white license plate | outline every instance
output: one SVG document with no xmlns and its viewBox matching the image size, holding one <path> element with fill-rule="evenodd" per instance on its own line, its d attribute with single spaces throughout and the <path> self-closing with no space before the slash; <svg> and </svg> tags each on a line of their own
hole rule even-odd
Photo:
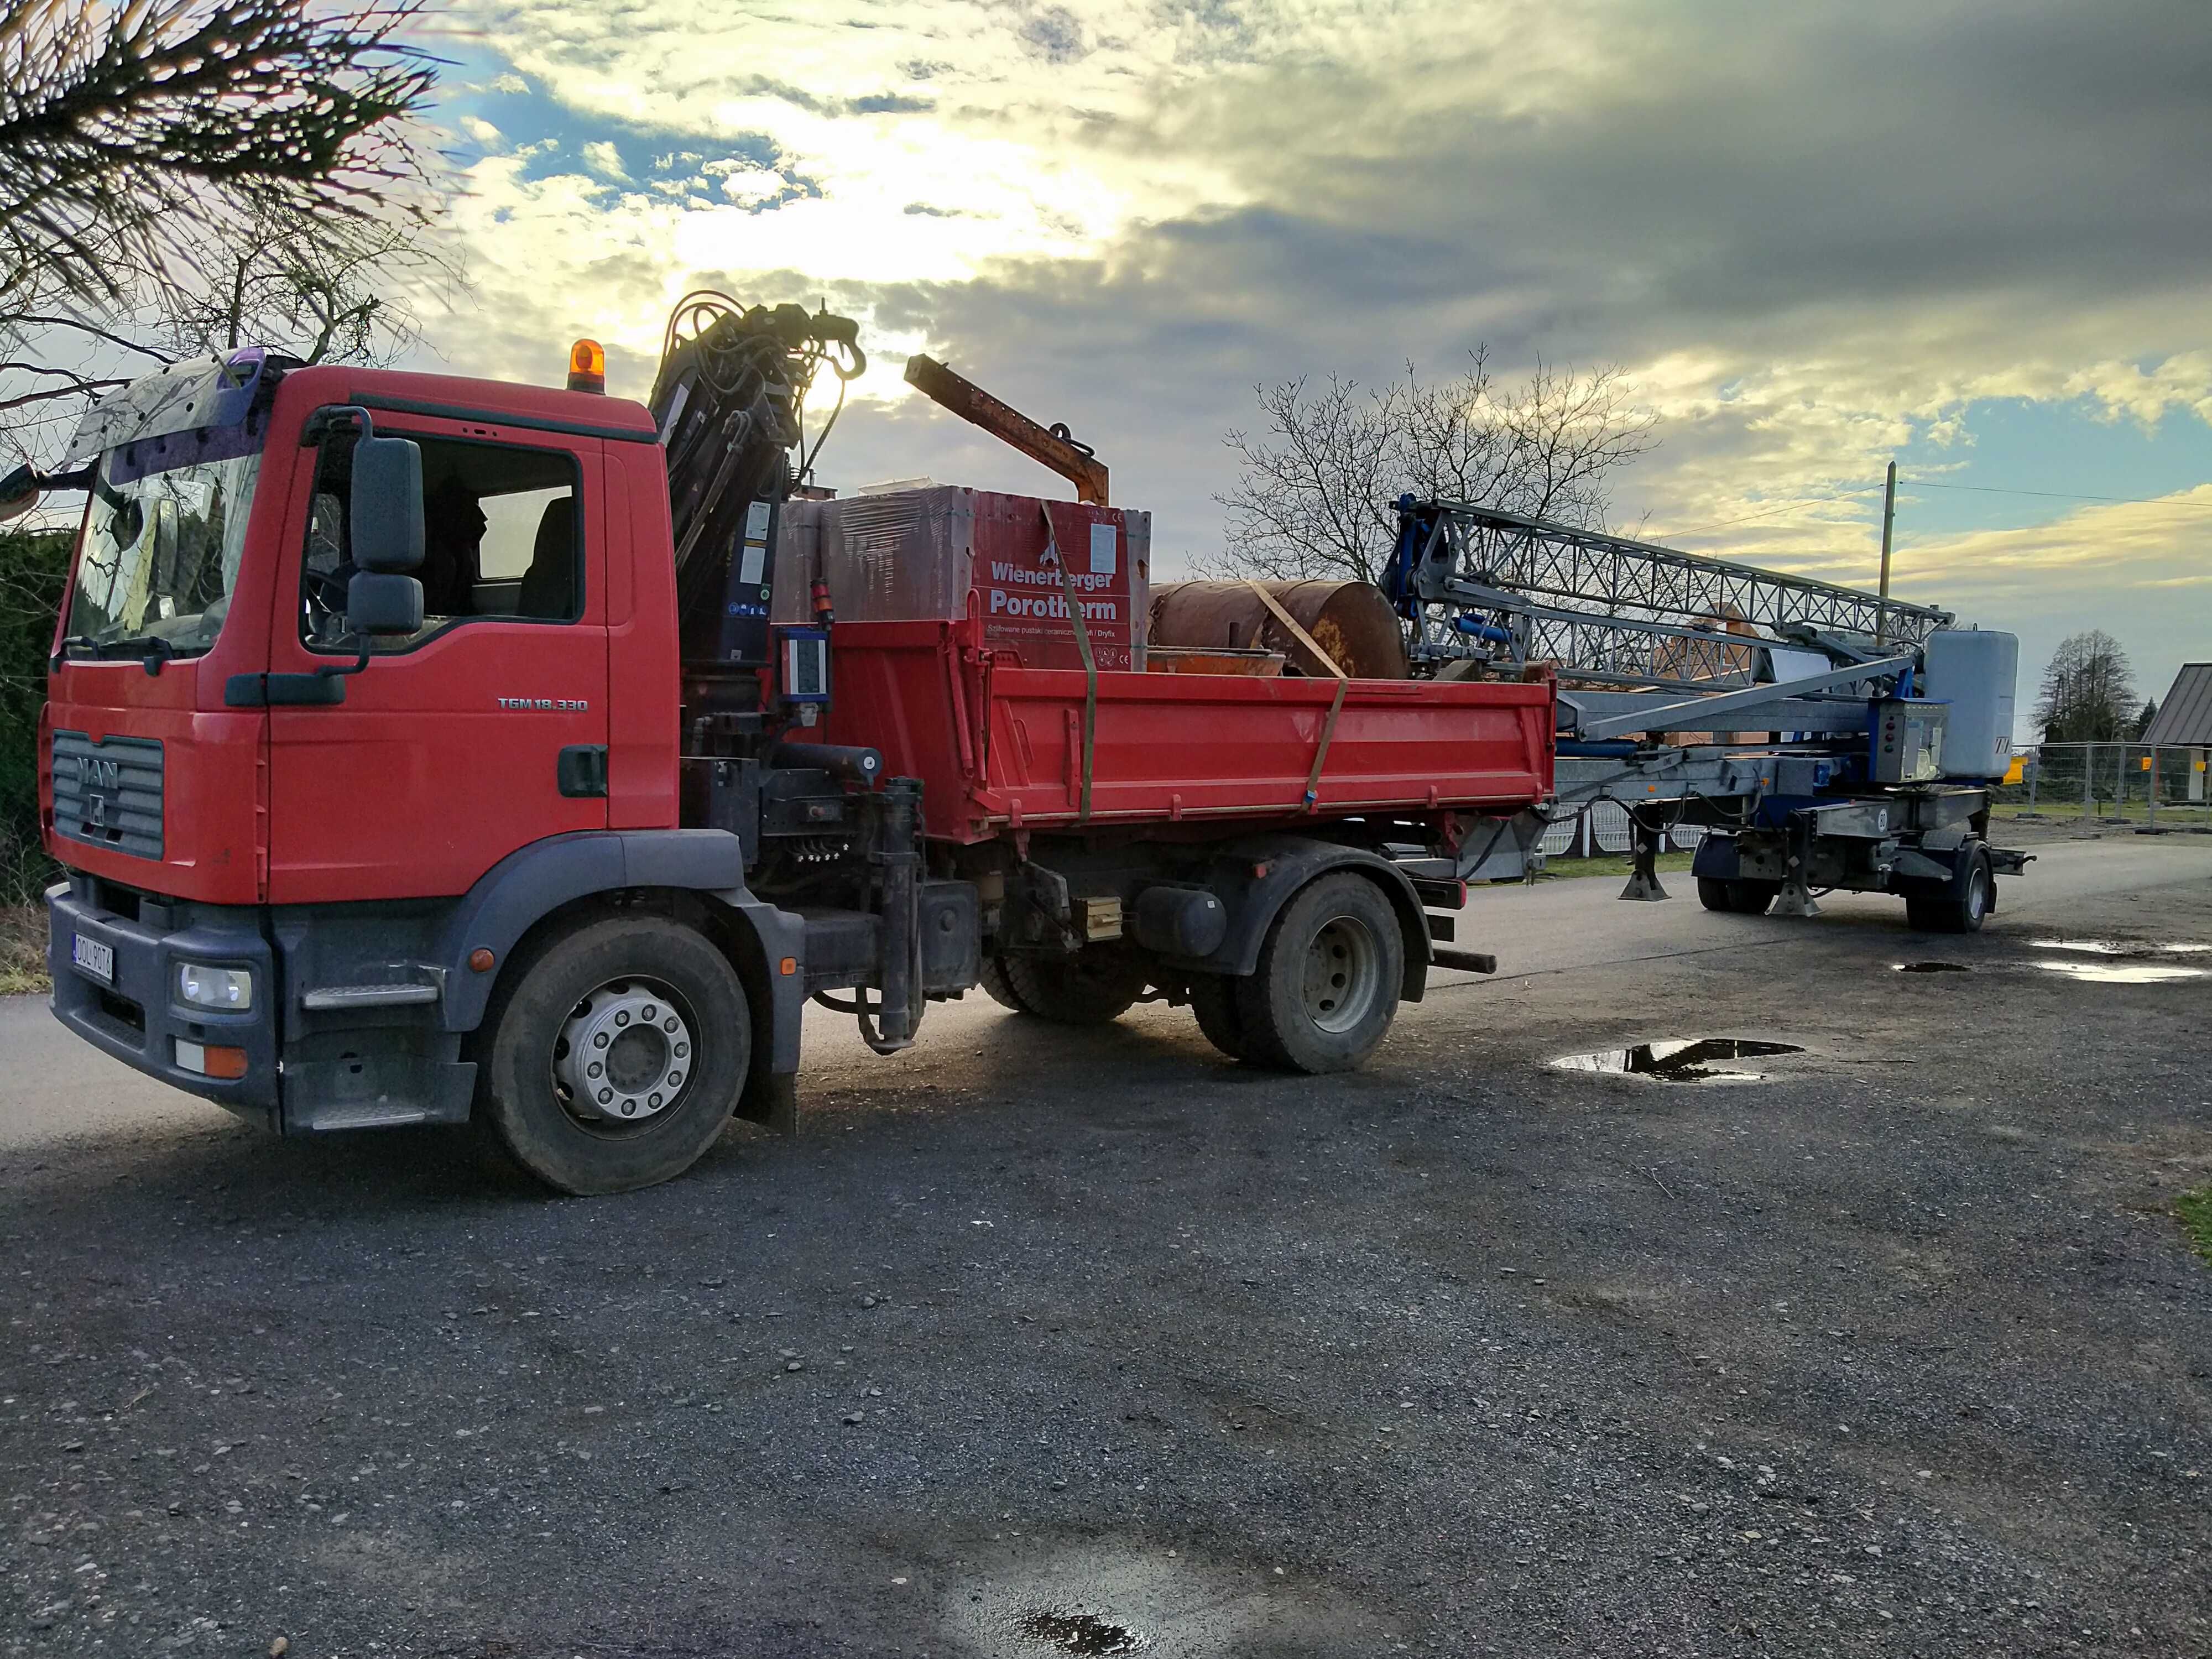
<svg viewBox="0 0 2212 1659">
<path fill-rule="evenodd" d="M 114 958 L 112 947 L 109 945 L 76 934 L 72 940 L 72 961 L 75 966 L 102 981 L 112 985 L 114 979 Z"/>
</svg>

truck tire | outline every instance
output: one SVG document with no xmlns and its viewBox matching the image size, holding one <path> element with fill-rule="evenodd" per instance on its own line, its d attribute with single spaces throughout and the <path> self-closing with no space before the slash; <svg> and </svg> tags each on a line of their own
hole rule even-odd
<svg viewBox="0 0 2212 1659">
<path fill-rule="evenodd" d="M 987 954 L 982 957 L 979 979 L 982 988 L 992 999 L 1012 1012 L 1031 1013 L 1037 1012 L 1022 1003 L 1010 980 L 1003 957 Z"/>
<path fill-rule="evenodd" d="M 1271 924 L 1253 975 L 1233 981 L 1245 1058 L 1273 1067 L 1317 1074 L 1356 1069 L 1379 1047 L 1394 1020 L 1404 975 L 1404 941 L 1390 902 L 1372 881 L 1347 871 L 1322 876 L 1295 896 Z"/>
<path fill-rule="evenodd" d="M 1202 1034 L 1219 1052 L 1237 1060 L 1248 1058 L 1248 1044 L 1240 1012 L 1237 980 L 1213 975 L 1194 975 L 1190 986 L 1190 1005 Z"/>
<path fill-rule="evenodd" d="M 478 1121 L 516 1164 L 550 1188 L 574 1196 L 620 1193 L 662 1182 L 686 1170 L 719 1137 L 731 1119 L 750 1061 L 752 1023 L 742 985 L 722 952 L 699 933 L 659 916 L 621 916 L 593 922 L 552 941 L 522 963 L 495 994 L 478 1036 Z"/>
<path fill-rule="evenodd" d="M 1908 925 L 1917 932 L 1965 933 L 1980 932 L 1993 906 L 1994 878 L 1990 860 L 1978 842 L 1970 842 L 1960 850 L 1959 869 L 1948 890 L 1934 895 L 1907 896 Z"/>
<path fill-rule="evenodd" d="M 1763 915 L 1778 894 L 1780 884 L 1765 881 L 1698 878 L 1698 891 L 1700 902 L 1708 911 Z"/>
<path fill-rule="evenodd" d="M 1782 884 L 1775 881 L 1740 879 L 1729 884 L 1732 890 L 1733 907 L 1738 914 L 1764 915 L 1780 893 Z"/>
<path fill-rule="evenodd" d="M 1024 955 L 1000 957 L 999 964 L 1012 998 L 1009 1006 L 1056 1024 L 1081 1026 L 1110 1024 L 1136 1001 L 1149 982 L 1142 964 L 1086 951 L 1071 957 L 1055 958 Z"/>
</svg>

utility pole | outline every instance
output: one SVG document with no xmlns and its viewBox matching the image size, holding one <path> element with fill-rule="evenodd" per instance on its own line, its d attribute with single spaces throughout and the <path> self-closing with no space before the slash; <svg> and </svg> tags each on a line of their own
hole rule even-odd
<svg viewBox="0 0 2212 1659">
<path fill-rule="evenodd" d="M 1887 602 L 1889 594 L 1897 469 L 1893 459 L 1887 465 L 1881 555 L 1879 595 L 1882 603 L 1878 611 L 1876 644 L 1879 647 L 1885 642 L 1887 625 Z"/>
</svg>

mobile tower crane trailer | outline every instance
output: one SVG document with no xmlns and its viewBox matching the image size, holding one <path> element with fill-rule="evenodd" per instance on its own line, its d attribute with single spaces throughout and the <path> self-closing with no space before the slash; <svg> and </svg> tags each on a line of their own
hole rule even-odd
<svg viewBox="0 0 2212 1659">
<path fill-rule="evenodd" d="M 571 1193 L 617 1192 L 678 1174 L 738 1115 L 790 1128 L 805 1003 L 840 1008 L 881 1051 L 909 1045 L 929 1002 L 979 985 L 1025 1014 L 1076 1024 L 1111 1019 L 1142 998 L 1190 1004 L 1215 1045 L 1253 1063 L 1322 1073 L 1363 1064 L 1433 965 L 1490 966 L 1451 940 L 1462 843 L 1550 794 L 1555 718 L 1551 680 L 1456 684 L 1154 675 L 1098 667 L 1069 599 L 1085 668 L 1027 666 L 966 617 L 839 623 L 818 580 L 804 624 L 775 620 L 776 520 L 829 431 L 802 431 L 808 384 L 864 367 L 849 321 L 698 295 L 678 308 L 648 405 L 605 396 L 599 348 L 579 343 L 566 390 L 292 362 L 254 349 L 170 368 L 118 391 L 87 416 L 57 473 L 0 481 L 0 517 L 63 488 L 89 494 L 50 662 L 40 787 L 46 846 L 68 874 L 48 895 L 53 1012 L 77 1036 L 129 1065 L 283 1133 L 469 1121 L 549 1186 Z M 1036 527 L 1058 568 L 1072 503 L 1035 501 Z"/>
<path fill-rule="evenodd" d="M 1990 789 L 2008 770 L 2019 643 L 2012 634 L 1957 628 L 1948 611 L 1484 507 L 1405 497 L 1399 501 L 1399 531 L 1384 584 L 1407 628 L 1416 671 L 1442 678 L 1523 673 L 1538 662 L 1559 672 L 1557 806 L 1611 799 L 1626 806 L 1635 830 L 1635 867 L 1623 898 L 1663 899 L 1655 860 L 1666 831 L 1680 823 L 1706 826 L 1692 871 L 1709 909 L 1810 917 L 1824 889 L 1900 894 L 1917 928 L 1976 932 L 1996 907 L 1995 875 L 2022 873 L 2030 856 L 1990 842 Z M 1485 875 L 1504 873 L 1493 848 L 1470 848 Z M 1534 838 L 1524 830 L 1502 849 L 1526 860 Z"/>
</svg>

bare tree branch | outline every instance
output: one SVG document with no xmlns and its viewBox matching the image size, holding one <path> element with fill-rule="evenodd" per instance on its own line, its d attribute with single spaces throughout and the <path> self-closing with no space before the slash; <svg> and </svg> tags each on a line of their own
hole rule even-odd
<svg viewBox="0 0 2212 1659">
<path fill-rule="evenodd" d="M 91 337 L 112 346 L 149 356 L 163 365 L 174 362 L 173 358 L 140 342 L 94 325 L 81 318 L 60 315 L 29 314 L 13 319 L 18 331 L 33 328 L 52 328 L 70 331 Z"/>
<path fill-rule="evenodd" d="M 71 398 L 87 398 L 127 384 L 125 380 L 85 377 L 61 370 L 48 370 L 40 372 L 65 374 L 70 382 L 67 385 L 39 389 L 0 399 L 0 412 Z M 0 367 L 17 368 L 21 366 L 10 364 Z"/>
<path fill-rule="evenodd" d="M 203 286 L 168 297 L 156 335 L 164 348 L 183 357 L 264 344 L 311 363 L 339 361 L 381 365 L 394 362 L 419 338 L 413 292 L 450 301 L 467 286 L 456 257 L 423 225 L 379 219 L 336 222 L 282 212 L 260 215 L 238 235 L 226 240 Z"/>
</svg>

